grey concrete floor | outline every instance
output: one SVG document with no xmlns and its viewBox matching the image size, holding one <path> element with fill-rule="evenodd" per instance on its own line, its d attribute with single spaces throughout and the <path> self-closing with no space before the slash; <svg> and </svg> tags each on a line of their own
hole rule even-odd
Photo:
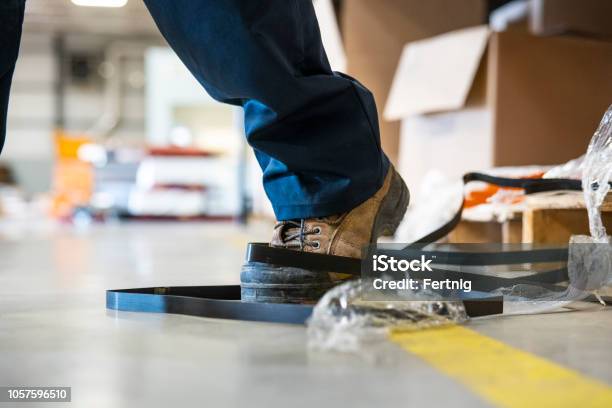
<svg viewBox="0 0 612 408">
<path fill-rule="evenodd" d="M 24 228 L 0 226 L 0 386 L 72 386 L 72 407 L 265 406 L 301 407 L 332 406 L 370 407 L 379 405 L 476 407 L 489 405 L 461 385 L 440 373 L 423 361 L 391 344 L 384 345 L 387 358 L 374 360 L 349 354 L 315 352 L 307 349 L 305 328 L 296 326 L 214 320 L 182 316 L 110 312 L 105 309 L 105 289 L 157 286 L 236 284 L 246 241 L 268 239 L 269 225 L 256 225 L 247 229 L 231 224 L 204 223 L 190 224 L 142 224 L 136 223 L 78 229 L 67 227 Z M 479 332 L 606 382 L 612 385 L 612 310 L 593 305 L 579 312 L 474 320 L 468 325 Z"/>
</svg>

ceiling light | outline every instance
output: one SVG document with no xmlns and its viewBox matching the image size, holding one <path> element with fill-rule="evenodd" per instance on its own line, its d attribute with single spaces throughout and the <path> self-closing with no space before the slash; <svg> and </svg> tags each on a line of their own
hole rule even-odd
<svg viewBox="0 0 612 408">
<path fill-rule="evenodd" d="M 71 0 L 73 4 L 80 6 L 95 7 L 108 7 L 117 8 L 125 6 L 129 0 Z"/>
</svg>

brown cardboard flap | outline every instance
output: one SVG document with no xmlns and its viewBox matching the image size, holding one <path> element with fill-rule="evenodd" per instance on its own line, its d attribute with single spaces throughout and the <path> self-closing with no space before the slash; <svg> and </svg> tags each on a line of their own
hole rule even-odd
<svg viewBox="0 0 612 408">
<path fill-rule="evenodd" d="M 341 20 L 343 37 L 348 63 L 348 74 L 356 78 L 372 92 L 375 98 L 379 115 L 382 120 L 385 106 L 404 45 L 410 42 L 425 39 L 451 31 L 483 24 L 486 20 L 486 0 L 347 0 L 342 2 Z M 384 151 L 393 162 L 397 163 L 399 148 L 400 122 L 380 120 L 381 143 Z"/>
<path fill-rule="evenodd" d="M 397 120 L 412 115 L 456 110 L 464 107 L 485 51 L 490 34 L 488 26 L 478 26 L 411 43 L 405 46 L 393 83 L 383 116 L 388 120 Z"/>
</svg>

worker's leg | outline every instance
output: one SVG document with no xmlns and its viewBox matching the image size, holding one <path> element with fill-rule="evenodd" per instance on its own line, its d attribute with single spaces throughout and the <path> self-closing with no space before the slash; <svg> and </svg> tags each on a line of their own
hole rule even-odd
<svg viewBox="0 0 612 408">
<path fill-rule="evenodd" d="M 15 65 L 18 53 L 19 45 L 24 14 L 25 0 L 1 0 L 0 3 L 0 154 L 4 143 L 6 128 L 6 121 L 10 88 Z"/>
<path fill-rule="evenodd" d="M 263 170 L 264 186 L 279 220 L 317 217 L 346 212 L 373 196 L 381 187 L 389 166 L 388 161 L 381 150 L 375 105 L 372 95 L 355 80 L 332 72 L 322 45 L 318 25 L 311 0 L 144 0 L 165 38 L 192 73 L 213 97 L 221 101 L 244 107 L 246 135 Z"/>
</svg>

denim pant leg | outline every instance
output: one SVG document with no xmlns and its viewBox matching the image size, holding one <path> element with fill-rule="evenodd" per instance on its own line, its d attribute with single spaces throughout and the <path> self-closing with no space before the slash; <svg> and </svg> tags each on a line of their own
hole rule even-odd
<svg viewBox="0 0 612 408">
<path fill-rule="evenodd" d="M 311 0 L 145 0 L 146 5 L 165 38 L 187 67 L 213 98 L 220 101 L 244 107 L 247 141 L 253 148 L 263 172 L 264 187 L 279 220 L 318 217 L 341 213 L 350 210 L 373 195 L 381 186 L 389 166 L 388 160 L 381 149 L 375 102 L 370 92 L 355 80 L 347 76 L 332 72 L 322 44 L 318 25 Z"/>
<path fill-rule="evenodd" d="M 10 86 L 18 53 L 24 14 L 25 0 L 1 0 L 0 3 L 0 152 L 1 154 L 4 143 L 6 131 L 6 124 Z"/>
</svg>

